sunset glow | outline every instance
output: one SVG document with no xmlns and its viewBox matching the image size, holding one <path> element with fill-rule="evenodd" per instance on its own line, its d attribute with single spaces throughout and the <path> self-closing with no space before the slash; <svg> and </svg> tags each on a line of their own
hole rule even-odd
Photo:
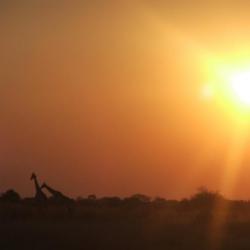
<svg viewBox="0 0 250 250">
<path fill-rule="evenodd" d="M 194 6 L 186 1 L 181 4 L 177 1 L 151 1 L 131 3 L 115 2 L 104 4 L 83 2 L 78 4 L 69 2 L 55 8 L 24 5 L 23 9 L 16 5 L 4 8 L 1 48 L 3 54 L 1 58 L 1 145 L 0 149 L 2 166 L 0 178 L 4 189 L 14 184 L 25 195 L 31 195 L 29 182 L 22 182 L 31 171 L 47 177 L 64 191 L 73 196 L 95 194 L 99 196 L 113 195 L 124 196 L 139 192 L 155 196 L 166 196 L 170 199 L 189 197 L 201 184 L 220 191 L 227 176 L 241 181 L 234 186 L 235 193 L 224 192 L 228 196 L 246 198 L 250 195 L 249 182 L 245 177 L 250 174 L 247 150 L 248 140 L 248 124 L 250 108 L 250 48 L 248 40 L 249 14 L 246 7 L 233 5 L 223 12 L 214 11 L 224 7 L 219 5 L 209 6 L 202 2 Z M 13 175 L 18 173 L 13 181 Z"/>
<path fill-rule="evenodd" d="M 250 31 L 249 1 L 228 1 L 148 0 L 144 1 L 0 1 L 0 52 L 0 220 L 4 225 L 0 229 L 1 249 L 13 250 L 8 244 L 16 244 L 16 249 L 105 249 L 184 250 L 225 250 L 250 249 L 250 180 Z M 26 242 L 31 248 L 19 245 Z M 46 247 L 46 240 L 52 247 Z"/>
</svg>

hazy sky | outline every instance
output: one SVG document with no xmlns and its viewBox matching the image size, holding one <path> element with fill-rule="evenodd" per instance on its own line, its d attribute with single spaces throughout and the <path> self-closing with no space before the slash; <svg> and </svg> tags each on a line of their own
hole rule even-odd
<svg viewBox="0 0 250 250">
<path fill-rule="evenodd" d="M 205 63 L 208 55 L 225 58 L 244 54 L 246 61 L 250 55 L 249 6 L 240 1 L 203 4 L 199 1 L 140 1 L 136 4 L 117 1 L 28 1 L 5 3 L 1 1 L 0 6 L 0 163 L 0 190 L 3 191 L 10 187 L 14 188 L 23 195 L 31 195 L 33 186 L 29 179 L 31 172 L 35 171 L 41 180 L 70 195 L 76 196 L 94 193 L 99 196 L 110 195 L 126 196 L 135 193 L 142 193 L 170 198 L 180 198 L 189 195 L 202 185 L 214 190 L 221 190 L 232 148 L 237 144 L 234 133 L 235 123 L 234 115 L 222 105 L 215 102 L 201 100 L 200 91 L 209 78 Z M 250 198 L 249 176 L 250 172 L 250 162 L 247 156 L 247 150 L 245 146 L 235 182 L 234 191 L 225 194 L 232 197 Z"/>
</svg>

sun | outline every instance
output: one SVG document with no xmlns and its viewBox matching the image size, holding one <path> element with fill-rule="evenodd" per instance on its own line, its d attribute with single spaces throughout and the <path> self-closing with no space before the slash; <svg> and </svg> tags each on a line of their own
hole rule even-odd
<svg viewBox="0 0 250 250">
<path fill-rule="evenodd" d="M 204 78 L 205 83 L 202 88 L 201 95 L 204 100 L 213 100 L 213 103 L 226 110 L 235 114 L 243 114 L 249 116 L 250 110 L 250 52 L 248 57 L 245 53 L 238 52 L 229 55 L 225 54 L 216 56 L 214 55 L 208 56 L 205 61 L 203 70 Z"/>
<path fill-rule="evenodd" d="M 250 70 L 248 71 L 244 71 L 236 72 L 232 73 L 232 74 L 229 79 L 230 86 L 235 97 L 240 103 L 245 105 L 246 106 L 250 107 Z"/>
</svg>

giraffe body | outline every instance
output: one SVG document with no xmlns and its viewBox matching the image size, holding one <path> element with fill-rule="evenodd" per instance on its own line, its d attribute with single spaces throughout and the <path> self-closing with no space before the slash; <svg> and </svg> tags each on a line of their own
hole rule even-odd
<svg viewBox="0 0 250 250">
<path fill-rule="evenodd" d="M 73 201 L 72 199 L 66 196 L 59 191 L 56 190 L 52 188 L 45 183 L 42 183 L 44 184 L 40 187 L 43 189 L 44 188 L 52 195 L 51 200 L 52 200 L 56 202 L 65 203 L 69 203 Z"/>
</svg>

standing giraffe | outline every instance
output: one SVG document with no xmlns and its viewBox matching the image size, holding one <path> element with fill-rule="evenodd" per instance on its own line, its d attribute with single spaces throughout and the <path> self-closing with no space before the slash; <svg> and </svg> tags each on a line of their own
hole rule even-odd
<svg viewBox="0 0 250 250">
<path fill-rule="evenodd" d="M 36 193 L 35 194 L 35 198 L 34 196 L 35 201 L 39 202 L 43 202 L 47 200 L 47 197 L 43 192 L 38 182 L 37 177 L 35 173 L 32 173 L 31 177 L 32 178 L 30 179 L 34 181 L 35 189 Z"/>
<path fill-rule="evenodd" d="M 54 189 L 49 186 L 45 183 L 43 183 L 43 186 L 42 184 L 41 189 L 46 188 L 48 192 L 52 195 L 52 199 L 57 202 L 70 202 L 74 201 L 70 198 L 61 193 L 61 192 Z"/>
</svg>

